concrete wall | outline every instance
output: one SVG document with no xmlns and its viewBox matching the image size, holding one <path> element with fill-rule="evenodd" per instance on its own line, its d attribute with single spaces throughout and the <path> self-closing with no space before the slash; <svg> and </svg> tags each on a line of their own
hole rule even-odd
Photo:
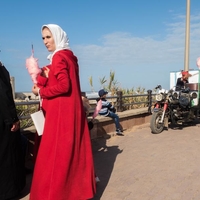
<svg viewBox="0 0 200 200">
<path fill-rule="evenodd" d="M 150 121 L 151 114 L 148 113 L 148 108 L 139 108 L 141 109 L 128 110 L 123 112 L 119 112 L 117 113 L 119 117 L 120 121 L 121 128 L 124 130 L 131 129 L 135 126 L 141 125 L 144 124 L 151 122 Z M 93 122 L 94 124 L 93 130 L 92 128 L 91 133 L 91 138 L 94 139 L 99 137 L 106 136 L 108 133 L 112 135 L 113 134 L 115 134 L 115 124 L 112 118 L 101 116 L 97 116 Z M 90 118 L 89 116 L 88 120 L 92 120 L 91 116 Z"/>
<path fill-rule="evenodd" d="M 125 134 L 127 129 L 132 129 L 136 126 L 145 124 L 150 122 L 151 113 L 150 115 L 148 112 L 148 108 L 141 108 L 139 109 L 129 110 L 122 112 L 118 112 L 119 117 L 120 121 L 120 124 L 123 130 L 125 130 Z M 114 121 L 110 118 L 109 117 L 97 116 L 93 121 L 94 125 L 93 129 L 90 131 L 91 135 L 91 139 L 97 139 L 101 137 L 108 138 L 115 134 L 115 126 Z M 29 142 L 27 156 L 27 160 L 30 161 L 29 164 L 32 163 L 33 153 L 34 152 L 35 138 L 36 131 L 34 126 L 33 126 L 20 131 L 29 139 Z M 88 116 L 88 120 L 92 120 L 92 118 Z"/>
</svg>

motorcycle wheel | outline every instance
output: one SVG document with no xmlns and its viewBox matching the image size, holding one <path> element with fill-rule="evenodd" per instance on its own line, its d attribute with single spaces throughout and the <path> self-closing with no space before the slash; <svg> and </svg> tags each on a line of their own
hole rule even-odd
<svg viewBox="0 0 200 200">
<path fill-rule="evenodd" d="M 150 124 L 151 132 L 154 134 L 158 134 L 162 132 L 164 128 L 164 121 L 163 123 L 159 123 L 160 120 L 162 116 L 162 112 L 163 113 L 161 109 L 160 111 L 156 112 L 153 113 L 151 119 Z"/>
</svg>

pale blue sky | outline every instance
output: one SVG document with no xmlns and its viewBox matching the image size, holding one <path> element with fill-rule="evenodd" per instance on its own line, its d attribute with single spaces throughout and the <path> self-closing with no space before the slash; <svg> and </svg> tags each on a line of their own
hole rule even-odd
<svg viewBox="0 0 200 200">
<path fill-rule="evenodd" d="M 87 91 L 91 90 L 88 77 L 92 76 L 95 91 L 101 88 L 99 78 L 106 76 L 107 80 L 111 70 L 115 72 L 115 78 L 119 82 L 121 87 L 128 89 L 140 87 L 147 89 L 151 89 L 160 83 L 164 88 L 169 88 L 169 75 L 171 71 L 176 71 L 184 69 L 185 26 L 186 4 L 186 0 L 103 0 L 99 1 L 91 0 L 85 0 L 61 1 L 57 0 L 45 1 L 27 1 L 5 0 L 0 2 L 1 13 L 0 24 L 0 59 L 5 65 L 9 71 L 11 76 L 15 77 L 16 92 L 25 91 L 31 91 L 32 83 L 25 66 L 25 60 L 31 55 L 31 44 L 34 44 L 35 55 L 39 60 L 39 66 L 49 64 L 46 58 L 49 53 L 44 46 L 41 37 L 41 26 L 44 24 L 55 23 L 61 26 L 67 33 L 70 41 L 70 46 L 79 61 L 81 86 L 82 91 Z M 189 67 L 196 70 L 196 60 L 200 55 L 200 0 L 191 0 L 191 16 L 190 49 Z"/>
</svg>

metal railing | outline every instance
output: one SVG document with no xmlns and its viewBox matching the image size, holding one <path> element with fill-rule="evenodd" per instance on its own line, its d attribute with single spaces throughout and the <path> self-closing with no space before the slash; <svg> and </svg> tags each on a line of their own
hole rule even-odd
<svg viewBox="0 0 200 200">
<path fill-rule="evenodd" d="M 36 112 L 39 108 L 39 101 L 32 101 L 26 102 L 28 101 L 25 101 L 21 102 L 15 102 L 16 107 L 18 116 L 20 121 L 20 124 L 22 129 L 27 128 L 33 125 L 32 118 L 31 120 L 30 114 Z"/>
<path fill-rule="evenodd" d="M 150 113 L 151 106 L 155 100 L 154 99 L 155 94 L 152 94 L 152 90 L 148 90 L 146 94 L 139 94 L 125 95 L 124 96 L 122 91 L 117 91 L 116 95 L 114 96 L 107 96 L 106 99 L 111 100 L 112 104 L 116 107 L 117 111 L 118 112 L 122 112 L 126 110 L 135 109 L 144 107 L 148 107 Z M 87 98 L 90 100 L 95 100 L 98 98 Z"/>
<path fill-rule="evenodd" d="M 149 113 L 151 112 L 151 108 L 154 101 L 154 96 L 156 95 L 151 93 L 153 92 L 150 90 L 148 90 L 146 94 L 122 95 L 124 94 L 120 91 L 117 92 L 117 95 L 113 96 L 108 96 L 107 99 L 111 101 L 114 106 L 116 107 L 117 111 L 118 112 L 122 112 L 126 110 L 141 108 L 148 107 L 148 111 Z M 38 110 L 39 106 L 39 102 L 38 100 L 36 101 L 31 101 L 15 102 L 19 118 L 21 122 L 21 127 L 24 128 L 29 127 L 33 125 L 32 118 L 31 120 L 30 114 Z M 91 100 L 95 100 L 98 98 L 88 98 L 89 102 Z M 90 111 L 93 112 L 93 110 Z"/>
</svg>

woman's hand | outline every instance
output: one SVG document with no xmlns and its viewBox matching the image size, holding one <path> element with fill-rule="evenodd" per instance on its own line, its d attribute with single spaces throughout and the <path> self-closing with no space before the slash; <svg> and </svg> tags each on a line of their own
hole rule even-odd
<svg viewBox="0 0 200 200">
<path fill-rule="evenodd" d="M 13 124 L 11 128 L 12 133 L 13 132 L 17 131 L 20 127 L 20 121 L 18 121 L 14 123 Z"/>
<path fill-rule="evenodd" d="M 42 76 L 48 78 L 48 76 L 50 69 L 48 67 L 44 67 L 42 72 Z"/>
<path fill-rule="evenodd" d="M 32 91 L 36 96 L 38 96 L 39 87 L 35 84 L 34 86 L 33 84 Z"/>
</svg>

